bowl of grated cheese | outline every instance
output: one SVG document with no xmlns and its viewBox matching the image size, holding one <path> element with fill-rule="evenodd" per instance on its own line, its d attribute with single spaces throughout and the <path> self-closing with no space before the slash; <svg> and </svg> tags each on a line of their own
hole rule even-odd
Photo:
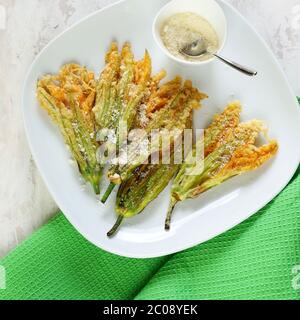
<svg viewBox="0 0 300 320">
<path fill-rule="evenodd" d="M 219 53 L 223 48 L 227 39 L 227 21 L 224 12 L 217 2 L 213 0 L 173 0 L 166 5 L 160 10 L 155 18 L 153 25 L 153 35 L 158 46 L 167 56 L 176 61 L 185 64 L 206 64 L 216 59 L 211 53 Z M 204 40 L 208 52 L 200 56 L 192 57 L 188 57 L 181 52 L 181 48 L 200 39 Z"/>
</svg>

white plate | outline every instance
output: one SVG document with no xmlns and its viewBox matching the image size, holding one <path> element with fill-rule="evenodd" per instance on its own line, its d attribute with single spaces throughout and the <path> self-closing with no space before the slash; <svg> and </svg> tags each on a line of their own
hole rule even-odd
<svg viewBox="0 0 300 320">
<path fill-rule="evenodd" d="M 161 256 L 177 252 L 204 242 L 232 228 L 248 218 L 268 203 L 285 187 L 296 171 L 300 158 L 300 109 L 285 77 L 273 55 L 261 38 L 237 11 L 225 2 L 220 1 L 229 22 L 228 41 L 223 54 L 259 70 L 259 76 L 255 78 L 247 78 L 217 61 L 205 66 L 195 67 L 181 66 L 163 55 L 154 42 L 151 31 L 153 19 L 160 8 L 168 2 L 167 0 L 126 0 L 91 15 L 59 36 L 44 49 L 34 62 L 29 72 L 25 85 L 23 102 L 25 125 L 32 152 L 39 169 L 53 197 L 68 219 L 81 234 L 95 245 L 109 252 L 128 257 L 145 258 Z M 169 199 L 168 189 L 138 217 L 126 221 L 117 236 L 111 240 L 106 237 L 106 233 L 115 221 L 113 196 L 107 206 L 101 205 L 89 189 L 84 190 L 80 181 L 78 171 L 69 164 L 70 156 L 57 129 L 51 124 L 46 114 L 38 106 L 35 95 L 36 80 L 45 73 L 56 73 L 63 63 L 74 61 L 81 63 L 96 71 L 100 71 L 104 64 L 104 54 L 113 38 L 121 42 L 128 40 L 132 42 L 136 55 L 141 57 L 146 47 L 152 55 L 155 70 L 165 67 L 171 77 L 178 73 L 193 80 L 195 84 L 210 96 L 203 109 L 196 114 L 196 125 L 199 129 L 206 126 L 214 113 L 223 109 L 227 102 L 234 99 L 240 99 L 244 106 L 243 119 L 258 118 L 264 120 L 271 128 L 270 136 L 279 140 L 280 152 L 276 158 L 258 171 L 234 179 L 194 200 L 178 206 L 175 213 L 171 232 L 164 232 L 164 221 Z"/>
</svg>

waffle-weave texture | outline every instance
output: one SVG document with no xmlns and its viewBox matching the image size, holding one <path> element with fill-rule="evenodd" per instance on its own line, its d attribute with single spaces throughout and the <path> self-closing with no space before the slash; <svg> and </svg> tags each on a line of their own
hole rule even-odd
<svg viewBox="0 0 300 320">
<path fill-rule="evenodd" d="M 133 299 L 136 295 L 164 263 L 166 258 L 147 260 L 137 260 L 124 258 L 112 255 L 99 249 L 88 242 L 72 227 L 61 213 L 28 240 L 5 258 L 0 264 L 6 271 L 6 290 L 0 290 L 0 299 L 45 300 L 85 300 L 110 299 L 114 300 L 125 299 Z"/>
</svg>

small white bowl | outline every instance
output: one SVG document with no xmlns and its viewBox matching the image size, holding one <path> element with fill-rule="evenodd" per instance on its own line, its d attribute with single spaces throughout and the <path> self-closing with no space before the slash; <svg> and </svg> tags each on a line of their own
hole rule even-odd
<svg viewBox="0 0 300 320">
<path fill-rule="evenodd" d="M 212 26 L 215 30 L 218 36 L 219 40 L 219 48 L 217 52 L 218 53 L 222 50 L 226 42 L 227 38 L 227 21 L 224 12 L 217 2 L 213 0 L 173 0 L 166 5 L 160 10 L 155 18 L 153 25 L 153 34 L 156 42 L 163 52 L 172 59 L 176 61 L 184 64 L 193 65 L 201 65 L 206 64 L 214 60 L 216 58 L 214 57 L 201 61 L 189 61 L 173 56 L 165 46 L 161 38 L 161 29 L 164 22 L 170 17 L 175 14 L 183 12 L 192 12 L 198 14 L 207 20 Z"/>
</svg>

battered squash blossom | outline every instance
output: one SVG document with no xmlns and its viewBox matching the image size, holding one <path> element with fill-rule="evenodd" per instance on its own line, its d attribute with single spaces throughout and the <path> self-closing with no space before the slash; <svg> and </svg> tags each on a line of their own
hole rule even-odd
<svg viewBox="0 0 300 320">
<path fill-rule="evenodd" d="M 174 131 L 178 135 L 188 128 L 186 124 L 191 122 L 192 111 L 200 107 L 200 102 L 208 97 L 193 87 L 191 81 L 185 81 L 184 84 L 180 77 L 176 77 L 175 79 L 159 87 L 158 86 L 152 87 L 150 94 L 146 96 L 136 116 L 135 123 L 136 128 L 143 129 L 149 140 L 152 132 L 158 130 L 168 132 Z M 147 161 L 150 156 L 161 151 L 161 143 L 158 136 L 158 141 L 152 138 L 151 146 L 141 154 L 138 149 L 140 148 L 140 143 L 130 145 L 126 151 L 126 163 L 123 165 L 113 166 L 109 171 L 108 176 L 111 184 L 102 201 L 105 202 L 115 186 L 127 181 L 136 173 L 134 170 Z"/>
<path fill-rule="evenodd" d="M 176 136 L 171 134 L 170 139 L 171 154 L 170 157 L 170 164 L 148 164 L 142 165 L 138 160 L 134 163 L 133 159 L 136 155 L 135 149 L 128 157 L 132 157 L 129 163 L 123 167 L 119 166 L 115 172 L 122 182 L 117 197 L 117 201 L 116 210 L 119 216 L 116 223 L 107 236 L 114 235 L 122 222 L 124 218 L 129 218 L 137 215 L 164 190 L 181 166 L 174 162 L 176 152 L 175 145 Z M 192 129 L 193 110 L 201 107 L 201 100 L 207 97 L 192 86 L 191 82 L 187 81 L 183 84 L 181 78 L 178 77 L 160 88 L 150 96 L 145 108 L 145 112 L 143 117 L 144 121 L 137 119 L 137 123 L 148 133 L 155 129 L 168 130 L 168 132 L 174 131 L 181 138 L 185 129 Z M 150 149 L 146 157 L 158 152 L 161 160 L 164 152 L 170 152 L 169 148 L 163 150 L 160 143 L 153 144 L 158 146 Z"/>
<path fill-rule="evenodd" d="M 150 202 L 157 198 L 175 176 L 172 186 L 170 205 L 165 224 L 165 230 L 170 229 L 172 216 L 175 206 L 180 202 L 194 198 L 229 179 L 260 167 L 278 152 L 278 143 L 268 138 L 266 129 L 263 123 L 257 120 L 241 123 L 240 116 L 242 108 L 239 102 L 234 102 L 228 105 L 223 113 L 216 115 L 202 138 L 193 145 L 190 152 L 183 162 L 178 161 L 178 155 L 182 158 L 186 146 L 180 147 L 185 129 L 193 129 L 193 110 L 201 108 L 201 103 L 207 96 L 194 87 L 190 81 L 185 81 L 178 77 L 162 85 L 161 81 L 167 76 L 164 70 L 153 76 L 150 54 L 146 51 L 141 61 L 136 61 L 129 43 L 125 43 L 120 52 L 117 43 L 113 42 L 105 58 L 105 66 L 97 81 L 93 72 L 77 64 L 68 64 L 62 67 L 57 75 L 45 75 L 37 82 L 37 97 L 41 107 L 46 110 L 52 120 L 58 127 L 78 166 L 80 172 L 86 182 L 91 184 L 96 194 L 100 194 L 100 186 L 105 160 L 112 158 L 116 162 L 109 167 L 108 176 L 110 184 L 102 199 L 104 204 L 115 187 L 120 186 L 117 197 L 116 210 L 118 218 L 108 236 L 114 235 L 125 218 L 130 218 L 142 212 Z M 256 142 L 261 133 L 267 140 L 265 145 L 257 146 Z M 107 143 L 109 131 L 115 132 L 112 144 Z M 202 160 L 194 161 L 201 150 L 204 156 Z M 129 138 L 133 129 L 143 129 Z M 166 147 L 162 140 L 168 135 L 169 143 Z M 166 164 L 163 160 L 166 153 L 170 161 Z M 153 131 L 159 134 L 153 137 Z M 152 143 L 144 145 L 144 141 Z M 155 156 L 157 163 L 152 161 Z"/>
<path fill-rule="evenodd" d="M 62 67 L 58 75 L 47 75 L 38 81 L 37 90 L 37 97 L 42 108 L 46 110 L 53 121 L 59 128 L 63 136 L 65 141 L 78 165 L 80 172 L 85 180 L 92 185 L 96 194 L 100 194 L 100 188 L 99 186 L 102 175 L 102 169 L 97 160 L 96 152 L 99 146 L 96 140 L 97 125 L 92 110 L 94 104 L 96 93 L 96 83 L 94 73 L 76 64 L 69 64 Z"/>
<path fill-rule="evenodd" d="M 170 207 L 166 218 L 165 229 L 169 231 L 173 210 L 177 203 L 189 199 L 193 199 L 208 190 L 221 184 L 225 181 L 231 178 L 256 169 L 261 166 L 278 152 L 278 145 L 276 141 L 268 139 L 266 134 L 267 130 L 261 121 L 255 120 L 245 123 L 239 123 L 239 115 L 241 108 L 238 102 L 228 106 L 222 115 L 216 117 L 210 127 L 206 130 L 204 139 L 205 155 L 202 172 L 199 175 L 197 165 L 190 165 L 186 163 L 182 166 L 172 186 Z M 269 140 L 267 144 L 257 147 L 255 144 L 258 137 L 261 133 Z M 200 145 L 195 145 L 193 152 Z"/>
<path fill-rule="evenodd" d="M 114 129 L 116 140 L 116 150 L 120 147 L 124 141 L 122 137 L 127 135 L 131 129 L 135 128 L 135 121 L 141 105 L 159 86 L 160 81 L 166 76 L 165 71 L 161 71 L 156 75 L 152 77 L 152 65 L 149 53 L 146 51 L 144 57 L 141 61 L 135 61 L 130 44 L 126 42 L 120 55 L 117 44 L 113 43 L 106 58 L 107 66 L 103 72 L 97 88 L 97 95 L 96 104 L 94 108 L 94 112 L 98 123 L 101 129 Z M 104 204 L 115 186 L 112 182 L 102 200 Z M 114 167 L 110 171 L 109 177 L 113 180 L 114 172 Z M 125 132 L 119 132 L 125 124 Z M 109 153 L 105 155 L 109 158 Z"/>
</svg>

